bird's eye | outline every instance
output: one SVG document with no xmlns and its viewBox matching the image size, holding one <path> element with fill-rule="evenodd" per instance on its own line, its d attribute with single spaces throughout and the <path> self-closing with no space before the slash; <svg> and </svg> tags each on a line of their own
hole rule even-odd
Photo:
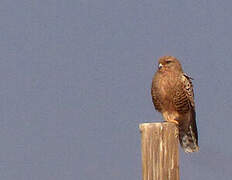
<svg viewBox="0 0 232 180">
<path fill-rule="evenodd" d="M 166 63 L 168 64 L 172 62 L 173 61 L 167 60 Z"/>
</svg>

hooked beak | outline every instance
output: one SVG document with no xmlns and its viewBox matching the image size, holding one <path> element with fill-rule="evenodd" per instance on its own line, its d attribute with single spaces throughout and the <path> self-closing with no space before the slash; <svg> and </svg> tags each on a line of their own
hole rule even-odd
<svg viewBox="0 0 232 180">
<path fill-rule="evenodd" d="M 163 66 L 161 63 L 159 63 L 158 67 L 160 70 Z"/>
</svg>

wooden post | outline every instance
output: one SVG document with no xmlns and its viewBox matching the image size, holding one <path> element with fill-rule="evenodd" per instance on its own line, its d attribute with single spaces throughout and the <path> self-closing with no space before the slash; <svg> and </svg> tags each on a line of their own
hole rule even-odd
<svg viewBox="0 0 232 180">
<path fill-rule="evenodd" d="M 178 135 L 178 129 L 174 123 L 166 122 L 162 123 L 144 123 L 139 125 L 141 133 L 142 164 L 142 174 L 143 180 L 179 180 L 179 152 L 178 148 L 179 144 Z"/>
</svg>

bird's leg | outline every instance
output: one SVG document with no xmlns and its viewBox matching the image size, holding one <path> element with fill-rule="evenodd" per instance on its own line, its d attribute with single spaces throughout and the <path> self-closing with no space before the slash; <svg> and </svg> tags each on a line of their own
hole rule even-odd
<svg viewBox="0 0 232 180">
<path fill-rule="evenodd" d="M 178 119 L 176 118 L 179 118 L 175 115 L 167 112 L 163 112 L 163 114 L 162 114 L 164 118 L 164 120 L 168 122 L 172 122 L 176 124 L 177 125 L 179 125 Z"/>
</svg>

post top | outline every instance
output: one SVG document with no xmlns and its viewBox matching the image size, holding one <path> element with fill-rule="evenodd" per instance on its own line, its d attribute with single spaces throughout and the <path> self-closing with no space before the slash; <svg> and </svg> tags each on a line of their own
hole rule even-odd
<svg viewBox="0 0 232 180">
<path fill-rule="evenodd" d="M 160 127 L 176 127 L 176 124 L 172 122 L 157 122 L 153 123 L 143 123 L 139 124 L 139 128 L 141 132 L 142 131 L 146 128 L 153 128 L 157 127 L 155 128 Z"/>
</svg>

